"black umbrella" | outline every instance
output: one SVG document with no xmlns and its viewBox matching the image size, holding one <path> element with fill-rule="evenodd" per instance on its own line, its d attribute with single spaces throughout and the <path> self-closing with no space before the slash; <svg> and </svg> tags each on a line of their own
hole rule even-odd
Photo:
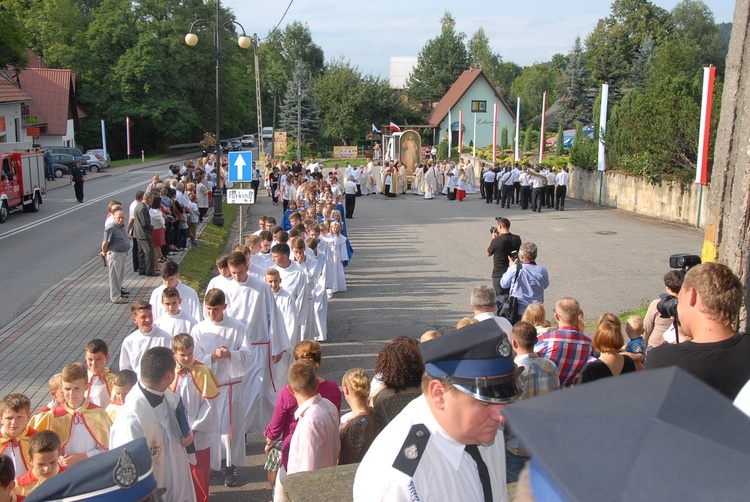
<svg viewBox="0 0 750 502">
<path fill-rule="evenodd" d="M 605 501 L 750 501 L 750 420 L 725 397 L 676 366 L 604 379 L 508 405 L 502 412 L 533 456 L 530 468 L 531 487 L 536 500 Z"/>
</svg>

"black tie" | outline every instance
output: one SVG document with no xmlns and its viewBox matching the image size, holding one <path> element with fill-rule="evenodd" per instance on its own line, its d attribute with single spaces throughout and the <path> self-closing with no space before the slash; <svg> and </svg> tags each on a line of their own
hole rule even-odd
<svg viewBox="0 0 750 502">
<path fill-rule="evenodd" d="M 472 458 L 476 462 L 479 476 L 482 486 L 485 502 L 493 502 L 491 482 L 487 466 L 481 456 L 477 445 L 466 445 L 465 450 Z"/>
</svg>

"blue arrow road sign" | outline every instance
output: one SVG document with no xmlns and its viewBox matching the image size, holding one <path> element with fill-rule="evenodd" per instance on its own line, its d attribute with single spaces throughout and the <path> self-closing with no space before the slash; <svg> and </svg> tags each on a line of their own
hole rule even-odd
<svg viewBox="0 0 750 502">
<path fill-rule="evenodd" d="M 228 181 L 233 182 L 252 182 L 252 154 L 251 150 L 246 152 L 228 152 L 228 162 L 229 166 Z"/>
</svg>

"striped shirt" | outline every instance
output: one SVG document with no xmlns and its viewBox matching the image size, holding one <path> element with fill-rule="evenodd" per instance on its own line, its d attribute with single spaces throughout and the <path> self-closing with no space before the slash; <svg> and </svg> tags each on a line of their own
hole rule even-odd
<svg viewBox="0 0 750 502">
<path fill-rule="evenodd" d="M 520 378 L 523 384 L 523 393 L 520 399 L 525 399 L 550 392 L 560 388 L 558 369 L 554 362 L 545 358 L 541 358 L 535 353 L 518 355 L 514 360 L 518 367 L 523 367 L 524 371 Z"/>
<path fill-rule="evenodd" d="M 533 351 L 541 357 L 549 359 L 555 363 L 559 371 L 559 378 L 561 386 L 568 387 L 576 383 L 584 366 L 593 353 L 591 340 L 583 334 L 573 329 L 559 329 L 540 334 Z"/>
</svg>

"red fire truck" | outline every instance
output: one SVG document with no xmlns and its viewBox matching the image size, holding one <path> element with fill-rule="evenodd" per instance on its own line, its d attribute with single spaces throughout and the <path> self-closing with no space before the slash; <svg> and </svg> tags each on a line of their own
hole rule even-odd
<svg viewBox="0 0 750 502">
<path fill-rule="evenodd" d="M 11 210 L 22 207 L 25 212 L 37 212 L 42 202 L 42 196 L 46 194 L 46 181 L 43 155 L 37 152 L 31 153 L 24 153 L 15 152 L 11 153 L 0 153 L 0 223 L 4 223 Z"/>
</svg>

